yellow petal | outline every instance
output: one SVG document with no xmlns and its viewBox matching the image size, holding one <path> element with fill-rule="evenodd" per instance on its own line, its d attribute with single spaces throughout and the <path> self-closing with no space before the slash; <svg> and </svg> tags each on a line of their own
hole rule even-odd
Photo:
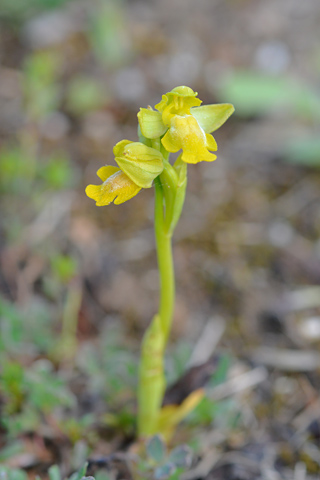
<svg viewBox="0 0 320 480">
<path fill-rule="evenodd" d="M 211 151 L 216 151 L 218 149 L 216 141 L 212 135 L 208 134 L 206 134 L 206 140 L 207 148 Z"/>
<path fill-rule="evenodd" d="M 169 129 L 162 139 L 163 146 L 170 152 L 176 152 L 182 148 L 182 160 L 188 163 L 194 164 L 203 161 L 212 161 L 216 159 L 216 155 L 210 153 L 208 149 L 214 150 L 218 149 L 212 136 L 207 136 L 194 117 L 191 115 L 180 116 L 176 115 L 171 120 Z"/>
<path fill-rule="evenodd" d="M 119 171 L 119 168 L 114 166 L 102 166 L 97 172 L 97 176 L 104 182 L 109 177 L 118 171 Z"/>
<path fill-rule="evenodd" d="M 88 197 L 96 201 L 97 206 L 109 205 L 113 200 L 115 204 L 121 204 L 135 196 L 142 189 L 135 184 L 132 180 L 119 169 L 117 167 L 107 166 L 98 170 L 100 178 L 106 178 L 103 184 L 98 186 L 92 185 L 87 186 L 86 191 Z M 107 175 L 109 171 L 110 175 Z"/>
<path fill-rule="evenodd" d="M 119 142 L 114 146 L 113 151 L 114 156 L 116 157 L 122 154 L 123 151 L 126 146 L 134 142 L 127 140 L 124 139 Z"/>
</svg>

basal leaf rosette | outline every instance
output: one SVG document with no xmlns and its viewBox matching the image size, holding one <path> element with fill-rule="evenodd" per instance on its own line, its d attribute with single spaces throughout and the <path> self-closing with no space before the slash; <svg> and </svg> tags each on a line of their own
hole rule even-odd
<svg viewBox="0 0 320 480">
<path fill-rule="evenodd" d="M 86 189 L 86 195 L 96 201 L 96 206 L 101 206 L 108 205 L 113 202 L 118 205 L 123 203 L 138 194 L 142 188 L 150 188 L 154 179 L 163 171 L 163 158 L 160 152 L 139 142 L 132 142 L 128 140 L 123 140 L 116 144 L 113 150 L 116 161 L 120 168 L 113 166 L 105 166 L 100 168 L 97 173 L 98 177 L 104 182 L 100 185 L 88 185 Z"/>
</svg>

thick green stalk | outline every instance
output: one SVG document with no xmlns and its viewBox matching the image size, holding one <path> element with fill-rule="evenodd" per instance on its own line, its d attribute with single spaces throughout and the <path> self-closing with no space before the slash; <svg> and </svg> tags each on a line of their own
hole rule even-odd
<svg viewBox="0 0 320 480">
<path fill-rule="evenodd" d="M 138 400 L 138 432 L 139 436 L 148 436 L 157 433 L 159 413 L 161 408 L 165 388 L 164 365 L 164 354 L 165 348 L 171 327 L 174 307 L 175 289 L 171 239 L 172 235 L 166 227 L 164 216 L 164 194 L 160 179 L 158 177 L 155 181 L 155 233 L 159 271 L 160 283 L 160 292 L 159 311 L 148 328 L 143 339 L 142 348 L 139 377 Z"/>
<path fill-rule="evenodd" d="M 138 401 L 138 433 L 139 437 L 149 436 L 155 434 L 158 428 L 158 419 L 165 388 L 164 368 L 163 364 L 164 360 L 164 338 L 160 323 L 160 317 L 156 315 L 145 333 L 142 344 L 140 365 L 139 372 Z"/>
<path fill-rule="evenodd" d="M 164 335 L 165 342 L 167 342 L 168 336 L 170 332 L 174 307 L 175 295 L 175 288 L 174 271 L 172 253 L 172 232 L 168 232 L 165 223 L 164 216 L 163 191 L 161 183 L 158 177 L 155 182 L 155 233 L 160 283 L 160 292 L 159 313 L 161 327 Z"/>
</svg>

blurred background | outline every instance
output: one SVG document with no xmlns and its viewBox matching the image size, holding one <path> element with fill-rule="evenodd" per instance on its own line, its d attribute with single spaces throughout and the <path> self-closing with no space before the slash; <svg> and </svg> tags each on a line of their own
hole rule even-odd
<svg viewBox="0 0 320 480">
<path fill-rule="evenodd" d="M 91 451 L 119 448 L 120 440 L 107 447 L 96 428 L 97 417 L 109 432 L 111 426 L 127 433 L 132 431 L 133 409 L 117 415 L 105 412 L 105 401 L 112 407 L 130 403 L 135 385 L 136 353 L 143 333 L 157 308 L 158 282 L 153 232 L 153 191 L 147 189 L 122 206 L 97 207 L 83 192 L 87 183 L 99 183 L 95 172 L 104 164 L 114 164 L 112 146 L 121 139 L 137 140 L 137 110 L 159 102 L 162 94 L 181 84 L 196 90 L 204 103 L 234 103 L 236 112 L 216 134 L 219 155 L 215 163 L 190 166 L 185 208 L 174 238 L 177 296 L 169 378 L 174 379 L 182 373 L 194 346 L 208 321 L 224 332 L 219 349 L 241 373 L 261 364 L 271 369 L 262 389 L 248 400 L 253 414 L 265 421 L 275 414 L 287 436 L 286 424 L 318 398 L 320 327 L 320 135 L 320 84 L 319 1 L 281 0 L 161 0 L 0 0 L 0 189 L 1 195 L 0 242 L 1 267 L 0 278 L 0 400 L 2 407 L 0 446 L 12 449 L 1 458 L 18 467 L 50 464 L 64 456 L 59 450 L 34 442 L 34 433 L 53 442 L 58 438 L 73 446 L 74 466 Z M 244 406 L 233 399 L 223 418 L 230 429 Z M 215 422 L 218 407 L 207 404 L 197 416 L 208 426 Z M 320 450 L 317 454 L 305 453 L 316 472 L 320 465 Z M 290 452 L 288 463 L 300 460 Z M 293 348 L 295 362 L 288 356 Z"/>
</svg>

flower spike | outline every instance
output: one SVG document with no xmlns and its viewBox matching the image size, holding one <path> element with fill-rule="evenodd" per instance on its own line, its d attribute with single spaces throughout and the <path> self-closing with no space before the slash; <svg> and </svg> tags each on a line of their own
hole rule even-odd
<svg viewBox="0 0 320 480">
<path fill-rule="evenodd" d="M 161 408 L 166 384 L 164 368 L 164 354 L 171 328 L 175 301 L 175 281 L 171 239 L 183 208 L 187 183 L 187 164 L 195 164 L 202 161 L 214 161 L 216 157 L 217 144 L 211 133 L 218 129 L 234 111 L 232 104 L 202 105 L 197 93 L 187 86 L 179 86 L 162 96 L 162 100 L 155 107 L 141 108 L 138 114 L 138 130 L 139 142 L 124 140 L 117 143 L 113 150 L 117 166 L 105 166 L 99 169 L 97 173 L 103 183 L 99 185 L 88 185 L 85 193 L 95 201 L 97 206 L 123 203 L 139 193 L 142 188 L 150 188 L 154 183 L 155 191 L 154 226 L 159 272 L 159 285 L 160 293 L 158 313 L 154 317 L 144 336 L 139 373 L 138 398 L 138 414 L 137 418 L 138 436 L 142 439 L 157 433 L 162 434 L 167 441 L 173 433 L 176 426 L 200 401 L 205 393 L 201 389 L 194 391 L 179 405 L 168 405 Z M 169 154 L 181 151 L 174 164 L 170 163 Z"/>
</svg>

